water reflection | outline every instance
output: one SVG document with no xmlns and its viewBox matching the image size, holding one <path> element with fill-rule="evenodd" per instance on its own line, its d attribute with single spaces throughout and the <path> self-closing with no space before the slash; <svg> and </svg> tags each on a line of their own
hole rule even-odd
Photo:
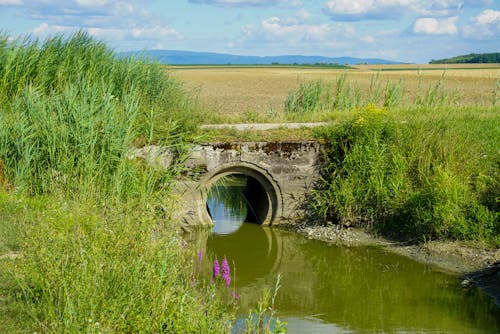
<svg viewBox="0 0 500 334">
<path fill-rule="evenodd" d="M 247 216 L 248 210 L 247 202 L 243 193 L 247 183 L 247 178 L 239 175 L 229 177 L 225 177 L 216 182 L 209 190 L 207 197 L 207 208 L 213 223 L 213 233 L 220 235 L 224 235 L 234 233 L 241 227 Z"/>
<path fill-rule="evenodd" d="M 500 333 L 500 311 L 489 298 L 477 289 L 467 290 L 460 289 L 458 277 L 437 271 L 430 267 L 374 247 L 341 247 L 308 239 L 295 233 L 242 222 L 232 224 L 221 218 L 226 223 L 214 228 L 214 233 L 201 233 L 196 236 L 210 259 L 227 257 L 236 269 L 236 288 L 241 297 L 240 313 L 243 318 L 257 303 L 264 288 L 273 289 L 277 275 L 281 272 L 281 288 L 277 297 L 278 316 L 289 323 L 288 328 L 290 333 L 470 333 Z M 225 203 L 236 203 L 234 197 Z M 224 209 L 226 213 L 237 211 Z M 242 213 L 239 217 L 247 216 Z"/>
</svg>

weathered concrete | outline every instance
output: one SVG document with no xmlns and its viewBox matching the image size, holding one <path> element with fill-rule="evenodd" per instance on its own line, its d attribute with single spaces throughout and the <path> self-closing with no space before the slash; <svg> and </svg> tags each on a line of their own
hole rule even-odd
<svg viewBox="0 0 500 334">
<path fill-rule="evenodd" d="M 285 223 L 295 220 L 302 212 L 301 208 L 310 189 L 319 176 L 320 152 L 320 144 L 312 141 L 300 142 L 243 142 L 221 143 L 198 145 L 191 150 L 185 163 L 188 172 L 178 180 L 175 190 L 178 196 L 179 209 L 177 213 L 178 218 L 182 219 L 189 224 L 210 224 L 211 220 L 206 207 L 207 191 L 214 182 L 225 176 L 235 174 L 243 174 L 249 176 L 252 181 L 247 188 L 246 196 L 251 204 L 257 211 L 258 222 L 267 225 Z M 172 161 L 171 151 L 155 146 L 138 150 L 135 154 L 158 166 L 168 168 Z"/>
</svg>

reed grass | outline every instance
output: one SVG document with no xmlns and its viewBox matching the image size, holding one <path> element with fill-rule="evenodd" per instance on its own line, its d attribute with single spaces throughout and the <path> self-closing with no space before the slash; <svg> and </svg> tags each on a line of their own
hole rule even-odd
<svg viewBox="0 0 500 334">
<path fill-rule="evenodd" d="M 165 145 L 180 146 L 195 128 L 196 110 L 188 104 L 189 98 L 177 82 L 171 79 L 158 64 L 145 63 L 137 59 L 116 59 L 113 52 L 103 44 L 95 41 L 83 33 L 78 33 L 70 38 L 54 37 L 42 43 L 28 40 L 8 42 L 3 38 L 0 58 L 5 65 L 0 68 L 0 98 L 1 103 L 0 124 L 0 158 L 3 167 L 2 175 L 19 190 L 34 194 L 50 192 L 58 188 L 66 188 L 68 194 L 77 190 L 113 192 L 121 196 L 152 192 L 143 188 L 156 182 L 144 182 L 134 163 L 125 158 L 132 144 L 144 144 L 158 141 Z"/>
<path fill-rule="evenodd" d="M 346 82 L 348 74 L 344 72 L 338 76 L 334 84 L 320 80 L 300 83 L 299 88 L 290 91 L 285 101 L 284 111 L 287 117 L 296 120 L 296 115 L 301 114 L 303 118 L 322 117 L 317 113 L 328 114 L 333 117 L 339 112 L 361 107 L 371 104 L 386 108 L 391 111 L 424 108 L 435 108 L 451 106 L 460 106 L 460 97 L 458 91 L 445 89 L 445 77 L 444 73 L 436 83 L 428 85 L 426 89 L 422 89 L 420 82 L 415 92 L 411 92 L 405 88 L 404 80 L 392 81 L 383 81 L 377 73 L 371 76 L 369 88 L 366 92 L 362 92 L 361 87 L 355 82 Z M 492 104 L 495 105 L 497 99 L 494 90 Z"/>
<path fill-rule="evenodd" d="M 29 39 L 10 41 L 5 37 L 0 38 L 0 200 L 0 256 L 0 310 L 2 314 L 0 332 L 77 333 L 229 332 L 233 308 L 213 296 L 213 291 L 193 279 L 189 256 L 170 217 L 172 204 L 170 192 L 178 167 L 160 171 L 128 156 L 131 146 L 157 142 L 183 150 L 196 127 L 196 110 L 188 94 L 157 65 L 134 59 L 117 59 L 109 48 L 82 33 L 67 37 L 55 37 L 42 42 Z"/>
</svg>

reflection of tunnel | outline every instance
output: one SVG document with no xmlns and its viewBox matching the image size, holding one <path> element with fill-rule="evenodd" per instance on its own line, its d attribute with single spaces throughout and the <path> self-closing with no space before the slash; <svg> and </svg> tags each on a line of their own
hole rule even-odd
<svg viewBox="0 0 500 334">
<path fill-rule="evenodd" d="M 281 241 L 277 239 L 274 230 L 270 228 L 258 226 L 254 224 L 243 224 L 239 230 L 234 233 L 226 235 L 211 234 L 206 241 L 206 253 L 215 258 L 221 259 L 227 257 L 228 261 L 236 268 L 237 283 L 240 287 L 251 283 L 263 277 L 275 277 L 277 268 L 281 262 L 282 252 Z"/>
<path fill-rule="evenodd" d="M 269 225 L 273 223 L 276 218 L 280 216 L 280 211 L 282 207 L 281 202 L 281 194 L 278 186 L 274 180 L 270 177 L 266 171 L 254 166 L 248 166 L 242 162 L 236 165 L 226 166 L 207 176 L 204 186 L 203 199 L 206 204 L 207 198 L 208 189 L 219 180 L 224 177 L 232 175 L 242 175 L 248 177 L 247 185 L 243 193 L 246 199 L 248 206 L 246 221 L 255 222 L 260 224 Z M 202 205 L 205 213 L 200 213 L 211 221 L 210 215 L 206 208 L 206 205 Z"/>
</svg>

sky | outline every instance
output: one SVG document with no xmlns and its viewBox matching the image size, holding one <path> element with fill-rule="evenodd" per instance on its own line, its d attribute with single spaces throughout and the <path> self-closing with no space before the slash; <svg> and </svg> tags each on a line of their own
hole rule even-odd
<svg viewBox="0 0 500 334">
<path fill-rule="evenodd" d="M 0 0 L 0 32 L 14 39 L 28 37 L 44 39 L 57 34 L 70 34 L 80 30 L 86 31 L 97 39 L 104 41 L 117 51 L 160 49 L 227 53 L 241 55 L 271 56 L 276 55 L 315 55 L 333 57 L 346 56 L 368 58 L 376 58 L 415 63 L 426 63 L 431 60 L 471 53 L 500 52 L 500 0 L 162 0 Z"/>
</svg>

